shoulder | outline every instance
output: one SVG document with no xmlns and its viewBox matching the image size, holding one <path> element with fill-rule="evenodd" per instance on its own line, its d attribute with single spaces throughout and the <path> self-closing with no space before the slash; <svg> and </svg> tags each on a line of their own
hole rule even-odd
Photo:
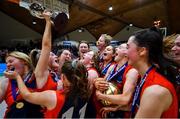
<svg viewBox="0 0 180 119">
<path fill-rule="evenodd" d="M 138 71 L 134 68 L 130 68 L 127 73 L 127 74 L 131 74 L 138 75 Z"/>
<path fill-rule="evenodd" d="M 166 108 L 169 107 L 172 102 L 173 97 L 170 91 L 166 88 L 162 86 L 158 85 L 152 85 L 145 89 L 142 95 L 142 97 L 146 98 L 147 100 L 147 98 L 156 102 L 160 104 Z"/>
<path fill-rule="evenodd" d="M 137 70 L 134 68 L 132 68 L 128 70 L 125 75 L 127 77 L 125 78 L 138 79 L 139 74 Z"/>
<path fill-rule="evenodd" d="M 158 85 L 152 85 L 148 87 L 144 90 L 144 94 L 145 93 L 149 95 L 161 97 L 171 95 L 170 91 L 166 88 L 162 86 Z"/>
<path fill-rule="evenodd" d="M 0 103 L 2 101 L 7 89 L 8 85 L 9 79 L 8 79 L 3 76 L 3 77 L 0 78 Z"/>
<path fill-rule="evenodd" d="M 89 70 L 88 73 L 88 77 L 91 78 L 98 78 L 98 74 L 96 70 Z"/>
<path fill-rule="evenodd" d="M 171 94 L 170 93 L 167 89 L 159 85 L 154 85 L 147 87 L 142 93 L 142 95 L 140 99 L 140 103 L 138 111 L 136 115 L 137 118 L 150 117 L 154 117 L 158 118 L 162 117 L 162 116 L 165 111 L 169 111 L 171 104 L 173 103 Z"/>
<path fill-rule="evenodd" d="M 9 79 L 3 76 L 4 77 L 0 77 L 0 84 L 3 85 L 7 85 L 9 80 Z"/>
</svg>

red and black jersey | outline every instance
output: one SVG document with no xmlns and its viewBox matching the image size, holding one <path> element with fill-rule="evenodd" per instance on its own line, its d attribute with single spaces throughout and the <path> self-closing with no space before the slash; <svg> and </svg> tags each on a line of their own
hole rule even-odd
<svg viewBox="0 0 180 119">
<path fill-rule="evenodd" d="M 144 90 L 150 86 L 155 85 L 159 85 L 169 90 L 172 95 L 172 100 L 173 98 L 171 106 L 166 111 L 162 113 L 161 118 L 177 118 L 178 116 L 178 101 L 177 97 L 176 92 L 172 84 L 164 77 L 158 73 L 157 73 L 155 68 L 151 70 L 148 75 L 144 84 L 142 88 L 142 90 L 140 94 L 140 100 L 143 94 Z M 136 112 L 138 111 L 138 107 L 136 107 Z"/>
<path fill-rule="evenodd" d="M 64 96 L 63 91 L 56 91 L 57 100 L 57 104 L 55 108 L 51 110 L 46 110 L 45 114 L 45 118 L 83 118 L 85 117 L 85 113 L 87 104 L 88 103 L 80 98 L 82 97 L 77 98 L 77 99 L 76 101 L 74 97 L 65 97 L 65 94 Z"/>
<path fill-rule="evenodd" d="M 5 95 L 5 101 L 7 105 L 7 109 L 5 114 L 5 118 L 41 118 L 43 117 L 43 113 L 41 113 L 41 109 L 43 109 L 38 105 L 32 104 L 25 101 L 19 93 L 19 91 L 16 80 L 10 80 L 9 78 L 8 86 Z M 36 91 L 36 81 L 33 74 L 32 76 L 32 73 L 28 75 L 30 77 L 26 77 L 25 81 L 24 81 L 26 86 L 27 86 L 29 90 L 34 91 Z M 23 104 L 23 107 L 22 105 L 18 106 L 19 103 Z"/>
</svg>

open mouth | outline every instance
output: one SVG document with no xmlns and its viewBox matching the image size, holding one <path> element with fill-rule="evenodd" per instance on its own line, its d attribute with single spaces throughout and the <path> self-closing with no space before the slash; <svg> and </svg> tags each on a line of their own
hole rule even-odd
<svg viewBox="0 0 180 119">
<path fill-rule="evenodd" d="M 172 56 L 172 58 L 176 58 L 176 57 L 180 56 L 180 53 L 173 53 Z"/>
<path fill-rule="evenodd" d="M 173 55 L 178 56 L 180 55 L 180 53 L 176 53 Z"/>
<path fill-rule="evenodd" d="M 102 55 L 107 56 L 107 53 L 105 53 Z"/>
<path fill-rule="evenodd" d="M 10 71 L 14 71 L 16 69 L 14 68 L 16 67 L 12 66 L 8 68 Z"/>
<path fill-rule="evenodd" d="M 56 63 L 58 63 L 58 60 L 55 60 Z"/>
<path fill-rule="evenodd" d="M 82 51 L 82 53 L 86 53 L 86 51 Z"/>
</svg>

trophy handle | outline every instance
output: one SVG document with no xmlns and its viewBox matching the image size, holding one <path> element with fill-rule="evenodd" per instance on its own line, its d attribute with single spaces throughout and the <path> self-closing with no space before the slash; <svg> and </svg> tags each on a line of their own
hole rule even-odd
<svg viewBox="0 0 180 119">
<path fill-rule="evenodd" d="M 37 2 L 33 2 L 31 5 L 30 3 L 29 10 L 31 14 L 32 15 L 38 18 L 43 19 L 45 18 L 42 16 L 42 15 L 45 9 L 45 7 L 41 4 Z"/>
</svg>

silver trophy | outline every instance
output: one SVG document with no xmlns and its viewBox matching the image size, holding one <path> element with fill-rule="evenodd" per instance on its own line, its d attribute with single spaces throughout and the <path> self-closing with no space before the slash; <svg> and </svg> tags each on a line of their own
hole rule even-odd
<svg viewBox="0 0 180 119">
<path fill-rule="evenodd" d="M 31 4 L 30 3 L 29 10 L 32 16 L 33 14 L 33 16 L 41 19 L 45 19 L 44 18 L 42 15 L 45 10 L 45 7 L 41 4 L 37 2 L 35 2 Z"/>
<path fill-rule="evenodd" d="M 65 13 L 69 19 L 69 5 L 66 3 L 60 1 L 62 0 L 20 0 L 19 6 L 20 4 L 20 6 L 25 8 L 29 10 L 32 15 L 38 18 L 43 19 L 42 14 L 44 10 L 46 10 L 52 12 L 53 16 L 51 16 L 55 18 L 59 13 Z"/>
<path fill-rule="evenodd" d="M 44 19 L 43 15 L 42 15 L 45 10 L 50 11 L 52 14 L 51 18 L 54 23 L 55 29 L 55 30 L 60 32 L 60 31 L 64 26 L 67 23 L 69 16 L 68 4 L 63 3 L 58 0 L 21 0 L 20 2 L 20 6 L 25 8 L 29 10 L 31 15 L 35 17 L 40 19 Z"/>
</svg>

